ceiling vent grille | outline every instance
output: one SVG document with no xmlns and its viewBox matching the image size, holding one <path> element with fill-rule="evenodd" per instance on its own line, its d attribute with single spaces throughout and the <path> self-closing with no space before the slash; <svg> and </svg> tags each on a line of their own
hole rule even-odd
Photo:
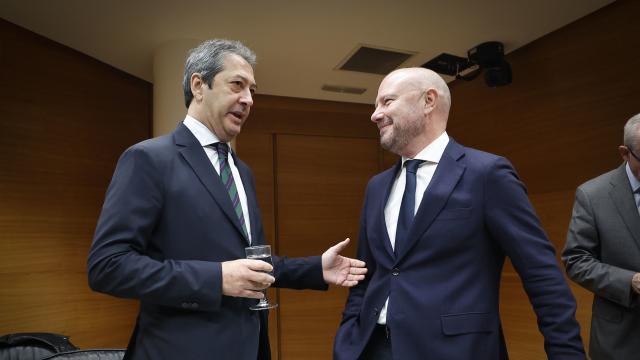
<svg viewBox="0 0 640 360">
<path fill-rule="evenodd" d="M 397 68 L 408 59 L 416 53 L 406 51 L 377 48 L 361 45 L 337 67 L 341 70 L 355 71 L 374 74 L 385 75 Z"/>
<path fill-rule="evenodd" d="M 353 87 L 337 85 L 332 85 L 324 84 L 321 89 L 325 91 L 341 93 L 352 94 L 356 94 L 360 95 L 364 93 L 368 89 L 364 88 Z"/>
</svg>

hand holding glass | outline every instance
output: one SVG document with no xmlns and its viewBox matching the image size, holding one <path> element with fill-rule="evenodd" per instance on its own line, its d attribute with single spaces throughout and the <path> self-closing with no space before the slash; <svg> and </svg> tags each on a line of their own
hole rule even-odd
<svg viewBox="0 0 640 360">
<path fill-rule="evenodd" d="M 245 247 L 246 258 L 249 259 L 261 260 L 273 265 L 272 260 L 271 253 L 271 249 L 269 245 L 261 245 L 257 246 Z M 263 292 L 264 296 L 256 305 L 250 306 L 250 310 L 265 310 L 277 307 L 279 305 L 269 303 L 267 296 L 267 289 L 264 289 Z M 273 273 L 271 272 L 268 274 L 273 275 Z"/>
</svg>

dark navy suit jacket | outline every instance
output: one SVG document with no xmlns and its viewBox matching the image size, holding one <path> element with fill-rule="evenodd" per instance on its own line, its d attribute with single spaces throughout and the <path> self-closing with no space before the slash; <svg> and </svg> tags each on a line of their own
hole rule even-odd
<svg viewBox="0 0 640 360">
<path fill-rule="evenodd" d="M 89 284 L 95 290 L 120 297 L 140 299 L 140 309 L 135 329 L 125 358 L 154 360 L 203 359 L 253 360 L 270 358 L 267 330 L 267 313 L 252 311 L 247 308 L 257 300 L 229 297 L 222 294 L 221 262 L 245 257 L 244 248 L 248 245 L 232 207 L 230 198 L 219 177 L 200 144 L 186 126 L 180 124 L 174 133 L 142 142 L 126 150 L 119 160 L 105 199 L 88 260 Z M 275 287 L 327 289 L 323 280 L 320 257 L 290 259 L 274 256 Z M 243 162 L 234 157 L 247 197 L 253 245 L 265 243 L 252 174 Z"/>
<path fill-rule="evenodd" d="M 338 360 L 357 360 L 372 333 L 385 300 L 389 297 L 387 324 L 390 329 L 393 357 L 402 360 L 487 360 L 508 359 L 499 314 L 499 284 L 505 256 L 509 256 L 522 281 L 538 318 L 538 325 L 545 339 L 545 349 L 550 359 L 586 359 L 575 316 L 576 304 L 556 260 L 553 247 L 547 238 L 527 197 L 525 188 L 507 159 L 461 146 L 451 139 L 419 206 L 405 246 L 394 255 L 385 223 L 384 210 L 393 183 L 400 169 L 400 163 L 371 179 L 367 188 L 361 218 L 358 257 L 367 263 L 369 272 L 365 281 L 351 289 L 334 345 L 334 358 Z"/>
</svg>

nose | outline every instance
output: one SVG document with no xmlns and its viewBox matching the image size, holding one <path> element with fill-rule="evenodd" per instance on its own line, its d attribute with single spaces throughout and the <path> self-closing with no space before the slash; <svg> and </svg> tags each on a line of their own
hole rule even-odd
<svg viewBox="0 0 640 360">
<path fill-rule="evenodd" d="M 372 115 L 371 116 L 371 121 L 375 123 L 379 122 L 384 117 L 384 113 L 377 108 L 376 108 Z"/>
<path fill-rule="evenodd" d="M 248 107 L 250 107 L 253 105 L 253 101 L 252 94 L 250 90 L 251 89 L 245 88 L 247 89 L 243 90 L 242 94 L 239 101 L 240 101 L 240 103 Z"/>
</svg>

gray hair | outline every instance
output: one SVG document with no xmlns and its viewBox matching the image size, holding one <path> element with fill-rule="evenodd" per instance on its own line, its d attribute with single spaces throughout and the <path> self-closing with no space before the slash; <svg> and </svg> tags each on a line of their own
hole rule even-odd
<svg viewBox="0 0 640 360">
<path fill-rule="evenodd" d="M 214 76 L 223 70 L 224 62 L 226 55 L 233 54 L 237 55 L 241 57 L 254 68 L 256 64 L 256 56 L 254 52 L 238 41 L 221 39 L 214 39 L 205 41 L 195 48 L 190 50 L 186 60 L 183 81 L 183 89 L 186 108 L 188 108 L 193 98 L 191 90 L 191 76 L 195 73 L 201 74 L 203 80 L 211 89 Z"/>
<path fill-rule="evenodd" d="M 640 114 L 636 114 L 636 115 L 630 118 L 626 123 L 624 127 L 624 145 L 630 148 L 634 151 L 638 150 L 640 139 L 639 135 L 640 131 Z"/>
</svg>

